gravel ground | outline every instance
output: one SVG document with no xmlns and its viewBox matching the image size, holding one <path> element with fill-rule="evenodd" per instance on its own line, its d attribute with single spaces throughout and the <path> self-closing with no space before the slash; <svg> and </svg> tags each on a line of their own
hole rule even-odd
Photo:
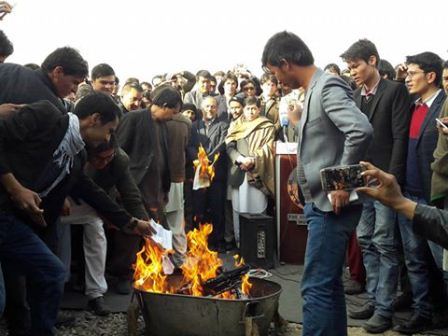
<svg viewBox="0 0 448 336">
<path fill-rule="evenodd" d="M 76 319 L 75 324 L 71 327 L 62 327 L 58 329 L 57 336 L 126 336 L 128 335 L 126 314 L 120 313 L 111 314 L 106 317 L 98 317 L 87 311 L 69 311 Z M 301 336 L 301 325 L 290 323 L 286 328 L 281 336 Z M 372 335 L 367 333 L 361 328 L 348 328 L 348 336 L 361 336 Z M 132 336 L 144 336 L 144 322 L 141 316 L 139 317 L 135 334 Z M 0 335 L 7 335 L 4 321 L 0 321 Z M 398 336 L 401 334 L 390 331 L 386 332 L 385 334 L 376 334 L 380 336 Z"/>
</svg>

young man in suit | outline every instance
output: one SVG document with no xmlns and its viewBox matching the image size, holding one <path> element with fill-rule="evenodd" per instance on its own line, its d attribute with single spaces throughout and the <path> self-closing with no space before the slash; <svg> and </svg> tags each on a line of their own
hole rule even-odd
<svg viewBox="0 0 448 336">
<path fill-rule="evenodd" d="M 130 171 L 142 195 L 145 207 L 151 217 L 157 220 L 166 203 L 171 184 L 169 164 L 169 152 L 166 121 L 171 120 L 174 114 L 179 112 L 182 106 L 181 95 L 177 89 L 168 84 L 164 84 L 155 88 L 151 94 L 152 102 L 148 108 L 134 111 L 124 115 L 117 130 L 117 140 L 122 149 L 128 154 Z M 115 236 L 115 244 L 119 246 L 127 257 L 127 262 L 122 258 L 120 264 L 127 267 L 114 268 L 113 273 L 121 278 L 116 290 L 121 294 L 127 294 L 132 291 L 131 283 L 132 277 L 129 273 L 129 269 L 135 259 L 135 251 L 139 246 L 139 242 L 129 235 L 119 234 Z"/>
<path fill-rule="evenodd" d="M 298 36 L 285 31 L 275 34 L 266 44 L 262 58 L 262 64 L 265 70 L 275 75 L 279 81 L 295 89 L 302 87 L 306 90 L 304 108 L 299 127 L 298 160 L 298 175 L 299 183 L 305 197 L 305 207 L 304 211 L 308 225 L 308 237 L 302 282 L 303 312 L 303 335 L 347 336 L 346 306 L 341 276 L 348 242 L 361 216 L 362 205 L 350 203 L 350 193 L 344 190 L 332 191 L 329 196 L 322 188 L 320 178 L 320 170 L 332 166 L 356 164 L 363 158 L 372 136 L 372 129 L 367 118 L 356 106 L 352 96 L 352 91 L 342 79 L 325 73 L 314 65 L 314 59 L 309 49 Z"/>
<path fill-rule="evenodd" d="M 358 107 L 368 118 L 373 128 L 374 134 L 373 140 L 367 152 L 366 159 L 381 169 L 394 175 L 400 184 L 404 184 L 409 123 L 410 117 L 409 113 L 410 101 L 406 87 L 402 84 L 381 78 L 378 68 L 380 58 L 376 47 L 370 40 L 362 39 L 352 44 L 341 56 L 346 63 L 352 77 L 358 87 L 354 94 L 354 98 Z M 350 317 L 361 319 L 370 318 L 363 327 L 370 332 L 383 332 L 392 326 L 393 303 L 398 280 L 399 250 L 396 223 L 396 213 L 391 209 L 372 199 L 366 199 L 363 204 L 363 211 L 360 222 L 357 228 L 357 237 L 362 251 L 367 277 L 366 287 L 369 299 L 366 306 L 357 311 L 350 312 Z M 423 284 L 427 284 L 428 272 L 424 262 L 424 256 L 416 256 L 415 269 L 407 269 L 415 278 L 414 283 L 422 282 L 418 299 L 417 306 L 421 307 L 422 314 L 429 314 L 427 298 L 428 287 Z"/>
<path fill-rule="evenodd" d="M 52 335 L 60 300 L 62 296 L 65 269 L 59 260 L 51 251 L 55 230 L 55 222 L 61 212 L 64 201 L 69 192 L 74 192 L 86 202 L 119 227 L 133 227 L 135 233 L 151 235 L 150 223 L 134 219 L 115 203 L 83 173 L 85 158 L 84 147 L 86 142 L 94 146 L 110 139 L 111 134 L 117 126 L 119 109 L 109 96 L 102 94 L 95 94 L 85 98 L 76 105 L 76 115 L 69 113 L 64 115 L 47 100 L 28 105 L 10 117 L 0 121 L 0 260 L 5 273 L 26 275 L 28 288 L 27 296 L 31 310 L 31 335 Z M 48 246 L 39 238 L 35 232 L 39 233 Z"/>
<path fill-rule="evenodd" d="M 403 190 L 406 197 L 420 204 L 431 204 L 431 189 L 432 173 L 431 164 L 434 159 L 433 155 L 438 139 L 438 132 L 435 120 L 439 115 L 442 106 L 446 98 L 445 92 L 440 87 L 442 76 L 442 59 L 430 51 L 406 57 L 406 65 L 407 74 L 405 82 L 410 94 L 417 98 L 411 109 L 411 117 L 407 155 L 406 172 L 405 181 Z M 408 269 L 415 266 L 415 260 L 423 254 L 416 242 L 424 239 L 420 236 L 409 234 L 411 227 L 408 219 L 399 216 L 399 225 L 403 240 L 403 245 L 405 260 Z M 400 332 L 411 334 L 424 330 L 431 325 L 431 314 L 424 314 L 416 308 L 410 321 L 396 326 L 394 329 Z M 442 270 L 443 250 L 441 246 L 429 241 L 430 248 L 437 266 Z M 428 286 L 428 280 L 414 283 L 410 273 L 410 279 L 413 290 Z M 440 293 L 439 299 L 446 297 L 446 293 Z M 414 301 L 417 293 L 422 296 L 422 290 L 414 293 Z M 416 271 L 421 271 L 419 267 Z"/>
</svg>

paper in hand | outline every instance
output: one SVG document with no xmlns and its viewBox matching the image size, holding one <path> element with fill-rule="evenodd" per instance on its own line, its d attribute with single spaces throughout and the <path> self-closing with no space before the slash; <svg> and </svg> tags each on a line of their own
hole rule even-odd
<svg viewBox="0 0 448 336">
<path fill-rule="evenodd" d="M 198 165 L 196 168 L 193 183 L 193 190 L 197 190 L 210 187 L 210 179 L 208 175 L 204 176 L 201 176 L 200 173 L 201 165 Z"/>
<path fill-rule="evenodd" d="M 172 242 L 172 231 L 168 230 L 167 230 L 161 225 L 157 223 L 152 219 L 151 218 L 150 224 L 153 228 L 155 230 L 155 234 L 151 235 L 151 239 L 163 247 L 164 249 L 169 250 L 173 249 Z"/>
</svg>

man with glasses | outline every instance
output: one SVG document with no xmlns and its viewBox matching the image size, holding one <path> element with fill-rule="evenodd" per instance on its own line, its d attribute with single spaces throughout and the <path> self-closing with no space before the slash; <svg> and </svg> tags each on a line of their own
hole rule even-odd
<svg viewBox="0 0 448 336">
<path fill-rule="evenodd" d="M 434 160 L 433 153 L 437 143 L 438 133 L 435 120 L 438 116 L 446 96 L 444 92 L 440 87 L 442 76 L 442 59 L 437 55 L 431 52 L 425 52 L 416 55 L 407 57 L 405 67 L 407 74 L 405 80 L 409 93 L 417 98 L 412 107 L 412 113 L 410 125 L 406 167 L 406 173 L 403 191 L 405 196 L 418 203 L 427 204 L 431 203 L 431 183 L 432 175 L 431 164 Z M 409 232 L 411 227 L 409 219 L 399 216 L 399 225 L 402 236 L 406 232 L 407 241 L 403 242 L 405 261 L 408 268 L 414 264 L 416 259 L 421 257 L 424 251 L 421 243 L 417 237 Z M 431 317 L 421 313 L 417 307 L 410 321 L 396 326 L 394 330 L 410 334 L 418 332 L 428 327 L 431 322 Z M 437 265 L 442 270 L 443 247 L 429 241 L 429 245 Z M 410 278 L 413 290 L 429 286 L 428 281 L 413 283 L 412 273 Z M 438 298 L 443 299 L 446 294 L 441 291 Z M 413 292 L 414 296 L 418 293 L 422 295 L 421 291 Z M 413 237 L 412 244 L 410 238 Z"/>
<path fill-rule="evenodd" d="M 65 216 L 61 217 L 60 234 L 60 245 L 59 256 L 68 271 L 70 270 L 71 256 L 71 250 L 70 225 L 83 225 L 83 246 L 85 261 L 85 294 L 88 298 L 88 308 L 97 315 L 102 316 L 108 315 L 110 310 L 102 298 L 108 289 L 105 277 L 107 242 L 103 226 L 103 220 L 93 208 L 81 200 L 70 199 L 68 205 L 66 200 Z M 92 180 L 112 197 L 119 198 L 126 211 L 134 217 L 147 220 L 148 216 L 143 205 L 140 192 L 131 175 L 129 167 L 129 159 L 126 153 L 118 147 L 114 138 L 109 143 L 105 143 L 93 148 L 88 148 L 88 163 L 85 168 L 86 173 Z M 113 243 L 115 235 L 111 235 L 112 243 L 114 247 L 111 257 L 111 263 L 116 268 L 124 268 L 129 273 L 128 264 L 122 267 L 124 255 L 127 248 Z M 135 240 L 140 240 L 140 236 L 135 236 Z"/>
</svg>

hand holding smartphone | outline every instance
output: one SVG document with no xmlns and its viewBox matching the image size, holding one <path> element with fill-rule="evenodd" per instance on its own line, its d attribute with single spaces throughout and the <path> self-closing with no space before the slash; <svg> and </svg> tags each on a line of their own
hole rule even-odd
<svg viewBox="0 0 448 336">
<path fill-rule="evenodd" d="M 448 125 L 446 125 L 443 121 L 438 118 L 435 119 L 438 125 L 445 129 L 448 129 Z"/>
<path fill-rule="evenodd" d="M 367 186 L 367 179 L 361 174 L 365 169 L 363 165 L 357 164 L 353 165 L 348 165 L 331 167 L 325 168 L 320 171 L 322 187 L 324 191 L 329 192 L 339 190 L 352 191 L 359 187 Z"/>
</svg>

